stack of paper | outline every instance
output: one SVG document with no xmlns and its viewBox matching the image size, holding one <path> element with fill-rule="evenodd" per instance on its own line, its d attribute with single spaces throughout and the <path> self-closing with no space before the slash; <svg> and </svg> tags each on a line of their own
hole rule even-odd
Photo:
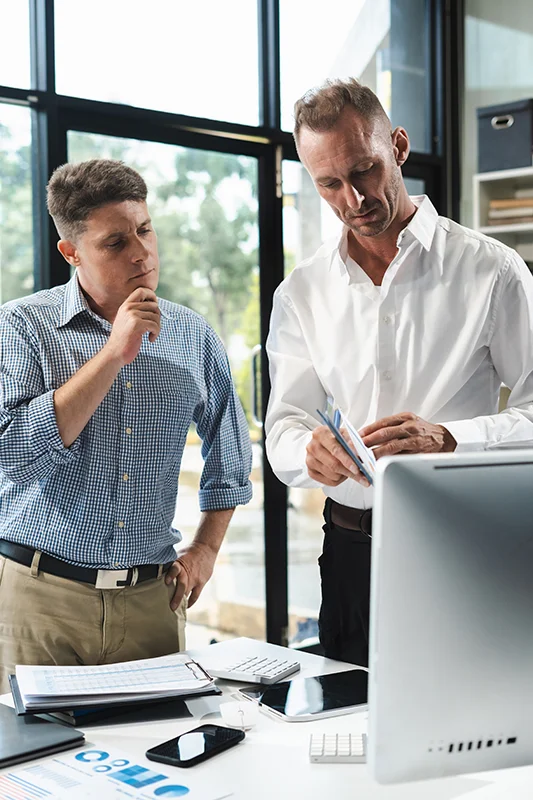
<svg viewBox="0 0 533 800">
<path fill-rule="evenodd" d="M 48 666 L 16 666 L 16 679 L 21 700 L 26 711 L 37 711 L 41 709 L 67 708 L 121 703 L 131 701 L 147 701 L 205 692 L 214 686 L 214 679 L 187 655 L 180 653 L 157 658 L 140 660 L 107 665 L 62 667 Z"/>
</svg>

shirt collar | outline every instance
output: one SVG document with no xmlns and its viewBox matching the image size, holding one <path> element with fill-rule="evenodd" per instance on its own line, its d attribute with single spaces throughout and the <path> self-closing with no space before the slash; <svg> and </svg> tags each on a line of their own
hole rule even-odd
<svg viewBox="0 0 533 800">
<path fill-rule="evenodd" d="M 425 195 L 411 196 L 411 200 L 418 209 L 408 225 L 399 235 L 397 244 L 400 245 L 407 232 L 419 241 L 426 251 L 430 250 L 434 236 L 438 219 L 438 214 L 429 197 Z M 341 275 L 349 276 L 346 264 L 346 260 L 348 253 L 348 245 L 347 238 L 349 230 L 348 226 L 343 226 L 340 236 L 335 239 L 330 254 L 330 270 L 335 264 Z"/>
<path fill-rule="evenodd" d="M 400 234 L 398 243 L 399 245 L 403 234 L 409 233 L 417 239 L 427 252 L 430 250 L 434 236 L 438 219 L 437 212 L 428 196 L 424 195 L 414 196 L 410 198 L 417 208 L 417 210 L 407 227 Z"/>
<path fill-rule="evenodd" d="M 66 285 L 66 287 L 59 317 L 58 327 L 61 327 L 69 323 L 74 317 L 83 312 L 87 312 L 93 314 L 81 290 L 76 271 L 72 277 Z"/>
<path fill-rule="evenodd" d="M 81 289 L 76 271 L 68 283 L 67 282 L 59 317 L 58 328 L 68 324 L 74 317 L 83 312 L 90 314 L 96 320 L 109 326 L 108 322 L 92 311 Z M 166 310 L 162 308 L 160 302 L 160 313 L 163 318 L 167 318 L 169 315 Z"/>
</svg>

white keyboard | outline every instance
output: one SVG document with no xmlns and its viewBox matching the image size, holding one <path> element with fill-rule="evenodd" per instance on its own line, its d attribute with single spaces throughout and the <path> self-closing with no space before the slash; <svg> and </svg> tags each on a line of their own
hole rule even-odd
<svg viewBox="0 0 533 800">
<path fill-rule="evenodd" d="M 366 763 L 366 734 L 340 733 L 325 733 L 323 734 L 312 734 L 310 738 L 310 744 L 309 753 L 310 761 L 314 763 Z"/>
<path fill-rule="evenodd" d="M 236 662 L 220 668 L 211 668 L 206 665 L 206 669 L 213 677 L 250 683 L 271 684 L 281 680 L 300 670 L 300 662 L 268 658 L 269 657 L 245 657 Z"/>
</svg>

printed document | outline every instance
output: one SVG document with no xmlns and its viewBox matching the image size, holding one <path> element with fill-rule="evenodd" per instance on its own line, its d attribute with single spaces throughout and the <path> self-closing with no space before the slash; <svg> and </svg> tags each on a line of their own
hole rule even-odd
<svg viewBox="0 0 533 800">
<path fill-rule="evenodd" d="M 90 705 L 97 703 L 116 703 L 121 701 L 165 698 L 205 691 L 214 685 L 214 679 L 186 654 L 179 653 L 156 658 L 94 666 L 75 666 L 69 667 L 16 665 L 16 676 L 24 707 L 28 710 L 47 708 Z"/>
<path fill-rule="evenodd" d="M 190 770 L 177 770 L 161 765 L 156 765 L 144 759 L 133 758 L 121 752 L 113 752 L 103 748 L 85 746 L 81 751 L 46 759 L 34 764 L 0 771 L 0 800 L 74 800 L 126 800 L 152 800 L 156 797 L 171 798 L 182 797 L 188 800 L 220 800 L 231 796 L 232 792 L 222 786 L 216 770 L 200 775 L 189 775 Z"/>
</svg>

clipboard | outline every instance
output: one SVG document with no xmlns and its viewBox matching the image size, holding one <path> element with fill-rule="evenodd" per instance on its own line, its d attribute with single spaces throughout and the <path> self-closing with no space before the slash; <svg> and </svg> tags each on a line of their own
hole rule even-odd
<svg viewBox="0 0 533 800">
<path fill-rule="evenodd" d="M 373 485 L 373 478 L 370 474 L 360 458 L 355 451 L 351 448 L 342 435 L 339 429 L 331 420 L 328 416 L 318 409 L 316 411 L 324 423 L 329 429 L 335 437 L 336 439 L 353 461 L 364 476 L 368 481 L 370 485 Z"/>
</svg>

